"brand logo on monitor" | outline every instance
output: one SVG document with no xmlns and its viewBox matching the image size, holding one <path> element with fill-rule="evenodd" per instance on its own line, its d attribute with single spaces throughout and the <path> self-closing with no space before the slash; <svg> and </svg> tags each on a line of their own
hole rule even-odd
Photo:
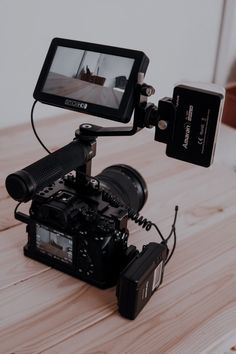
<svg viewBox="0 0 236 354">
<path fill-rule="evenodd" d="M 65 105 L 81 109 L 85 109 L 83 110 L 87 109 L 87 105 L 88 107 L 87 103 L 80 102 L 75 100 L 67 99 L 65 101 Z"/>
</svg>

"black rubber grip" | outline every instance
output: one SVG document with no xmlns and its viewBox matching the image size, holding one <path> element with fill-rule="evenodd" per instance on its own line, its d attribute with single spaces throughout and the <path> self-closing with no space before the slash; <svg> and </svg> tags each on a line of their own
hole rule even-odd
<svg viewBox="0 0 236 354">
<path fill-rule="evenodd" d="M 86 163 L 91 148 L 89 144 L 82 143 L 76 140 L 72 141 L 72 142 L 51 154 L 41 159 L 19 171 L 9 175 L 6 180 L 6 188 L 10 196 L 14 199 L 21 202 L 25 202 L 31 199 L 36 192 L 74 169 Z"/>
</svg>

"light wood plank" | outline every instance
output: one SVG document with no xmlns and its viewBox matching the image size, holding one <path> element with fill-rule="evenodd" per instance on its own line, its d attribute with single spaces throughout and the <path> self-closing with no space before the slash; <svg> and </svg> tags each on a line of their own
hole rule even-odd
<svg viewBox="0 0 236 354">
<path fill-rule="evenodd" d="M 27 280 L 19 284 L 15 287 L 8 288 L 1 291 L 1 328 L 0 337 L 1 349 L 3 352 L 14 351 L 18 353 L 23 352 L 32 353 L 32 348 L 28 350 L 25 346 L 26 343 L 34 342 L 34 350 L 41 350 L 44 341 L 48 344 L 48 338 L 51 343 L 55 344 L 63 338 L 67 338 L 73 331 L 82 330 L 101 320 L 114 312 L 115 308 L 115 298 L 114 289 L 105 291 L 94 288 L 78 280 L 61 273 L 54 270 L 49 271 Z"/>
<path fill-rule="evenodd" d="M 152 298 L 141 314 L 134 322 L 123 319 L 115 311 L 116 307 L 114 290 L 103 291 L 84 285 L 86 289 L 85 294 L 81 289 L 82 282 L 74 282 L 71 278 L 56 272 L 60 275 L 45 274 L 30 279 L 18 289 L 10 288 L 2 292 L 4 304 L 4 313 L 8 314 L 13 299 L 16 309 L 13 317 L 5 317 L 1 340 L 2 346 L 5 350 L 14 350 L 18 353 L 33 353 L 45 350 L 49 353 L 90 353 L 94 352 L 129 353 L 151 353 L 151 348 L 155 348 L 155 353 L 161 353 L 168 352 L 182 340 L 203 325 L 211 321 L 226 309 L 225 326 L 220 334 L 225 333 L 236 325 L 236 318 L 233 314 L 235 307 L 235 294 L 232 290 L 236 285 L 235 269 L 236 265 L 235 251 L 236 243 L 234 232 L 236 224 L 235 218 L 231 216 L 224 224 L 220 223 L 185 241 L 180 242 L 173 261 L 167 268 L 165 281 L 160 289 Z M 208 342 L 206 338 L 200 346 L 193 339 L 192 346 L 196 348 L 204 347 Z M 188 342 L 188 346 L 183 353 L 194 353 Z M 205 248 L 206 240 L 212 243 L 212 249 Z M 218 333 L 214 335 L 211 331 L 211 341 L 216 340 Z M 92 321 L 84 323 L 84 315 Z M 222 236 L 223 232 L 227 234 L 227 241 Z M 8 341 L 11 334 L 15 340 Z M 39 293 L 37 297 L 32 296 L 35 292 Z M 28 332 L 25 328 L 32 328 Z M 22 326 L 24 322 L 26 327 Z"/>
<path fill-rule="evenodd" d="M 119 353 L 196 353 L 212 347 L 236 327 L 236 307 L 235 303 L 236 283 L 235 277 L 236 261 L 235 255 L 236 243 L 235 233 L 236 195 L 235 162 L 234 155 L 236 140 L 235 131 L 222 126 L 220 148 L 217 152 L 215 165 L 208 170 L 165 157 L 165 146 L 153 141 L 153 131 L 142 131 L 134 137 L 98 139 L 98 152 L 93 164 L 93 173 L 97 174 L 105 167 L 114 163 L 123 163 L 130 164 L 141 172 L 148 183 L 149 197 L 142 213 L 157 222 L 163 232 L 168 234 L 173 218 L 174 205 L 180 204 L 180 212 L 177 227 L 178 242 L 175 255 L 168 266 L 162 287 L 152 298 L 138 318 L 134 321 L 129 321 L 120 317 L 116 310 L 115 290 L 99 290 L 78 280 L 24 257 L 22 253 L 22 248 L 26 241 L 25 227 L 13 219 L 13 209 L 16 203 L 10 199 L 4 187 L 6 175 L 31 163 L 45 155 L 33 136 L 28 125 L 23 125 L 16 128 L 8 128 L 0 131 L 1 166 L 0 177 L 0 326 L 0 353 L 90 353 L 94 352 Z M 75 130 L 80 123 L 87 121 L 103 125 L 103 120 L 80 115 L 80 120 L 75 118 L 78 114 L 68 114 L 36 123 L 41 136 L 53 151 L 71 141 Z M 140 248 L 144 244 L 157 239 L 154 231 L 147 233 L 131 223 L 130 227 L 131 233 L 130 242 Z M 27 211 L 28 204 L 20 207 Z M 120 125 L 108 121 L 108 125 Z"/>
<path fill-rule="evenodd" d="M 213 230 L 216 242 L 221 240 L 224 232 L 233 238 L 234 233 L 232 228 L 236 225 L 235 218 L 231 218 L 226 225 L 219 225 L 204 235 L 196 235 L 197 240 L 192 238 L 179 246 L 175 259 L 181 269 L 176 270 L 173 263 L 169 266 L 175 274 L 180 276 L 174 281 L 170 281 L 169 274 L 162 287 L 153 297 L 135 322 L 128 321 L 117 316 L 115 320 L 112 316 L 88 329 L 84 332 L 80 332 L 55 346 L 43 352 L 48 354 L 64 352 L 69 353 L 95 353 L 168 353 L 195 354 L 199 353 L 216 340 L 236 327 L 236 310 L 235 295 L 236 281 L 235 270 L 236 265 L 235 250 L 235 241 L 231 244 L 232 239 L 226 242 L 227 246 L 222 250 L 220 246 L 217 251 L 218 256 L 210 249 L 204 250 L 204 243 L 207 238 L 212 236 Z M 191 254 L 184 254 L 182 246 L 192 250 Z"/>
<path fill-rule="evenodd" d="M 0 233 L 0 248 L 1 252 L 0 263 L 0 290 L 17 284 L 30 278 L 46 271 L 50 269 L 50 268 L 40 263 L 34 261 L 28 258 L 23 256 L 23 247 L 26 243 L 27 239 L 25 231 L 25 225 L 18 225 L 20 226 L 13 227 L 5 231 Z"/>
<path fill-rule="evenodd" d="M 235 201 L 236 197 L 235 178 L 234 173 L 226 179 L 224 171 L 218 173 L 218 180 L 212 183 L 211 189 L 208 193 L 207 201 L 205 194 L 205 179 L 201 179 L 198 174 L 194 173 L 190 174 L 188 170 L 187 177 L 182 173 L 182 178 L 176 178 L 176 183 L 174 189 L 167 186 L 171 184 L 171 176 L 165 187 L 166 193 L 162 190 L 164 181 L 167 177 L 166 175 L 162 182 L 149 183 L 150 187 L 150 196 L 147 204 L 144 209 L 143 214 L 152 220 L 157 222 L 164 234 L 168 234 L 173 217 L 173 208 L 175 204 L 180 204 L 180 213 L 177 226 L 179 240 L 194 235 L 196 231 L 203 230 L 206 226 L 213 225 L 216 221 L 223 220 L 229 216 L 235 214 L 236 210 Z M 22 248 L 27 239 L 25 231 L 25 226 L 8 230 L 0 236 L 0 241 L 3 249 L 9 250 L 8 256 L 2 258 L 4 274 L 12 274 L 13 279 L 7 275 L 1 283 L 3 287 L 8 285 L 5 282 L 9 281 L 8 284 L 17 281 L 17 273 L 12 273 L 11 268 L 22 253 Z M 130 230 L 131 232 L 130 243 L 134 243 L 141 248 L 144 241 L 157 240 L 155 230 L 147 234 L 144 229 L 140 234 L 138 226 L 130 222 Z M 183 185 L 186 184 L 185 179 L 191 182 L 185 187 L 192 192 L 178 195 L 179 191 L 183 189 Z M 22 279 L 29 277 L 27 266 L 25 269 L 25 259 L 23 256 L 23 267 L 27 274 L 21 273 Z M 167 198 L 168 202 L 164 204 L 156 204 L 161 199 Z M 10 208 L 5 212 L 11 214 L 11 219 L 13 219 L 13 205 L 11 210 Z M 212 170 L 212 177 L 216 173 Z M 193 184 L 195 189 L 190 189 Z M 26 204 L 23 209 L 27 210 Z M 20 247 L 17 241 L 20 240 Z"/>
<path fill-rule="evenodd" d="M 28 326 L 34 328 L 35 332 L 34 339 L 36 336 L 39 344 L 46 340 L 46 345 L 51 345 L 51 339 L 60 341 L 62 331 L 64 334 L 64 338 L 71 336 L 72 332 L 79 333 L 79 324 L 81 316 L 77 313 L 78 317 L 74 326 L 70 326 L 68 332 L 63 326 L 67 326 L 70 319 L 74 321 L 74 317 L 69 316 L 77 309 L 71 310 L 66 297 L 71 296 L 71 289 L 75 297 L 78 291 L 77 301 L 73 302 L 71 306 L 76 308 L 81 307 L 80 288 L 83 283 L 79 281 L 55 271 L 50 271 L 50 273 L 42 274 L 36 278 L 32 278 L 23 283 L 19 284 L 17 288 L 13 287 L 1 292 L 1 302 L 2 306 L 1 316 L 4 326 L 2 333 L 1 343 L 10 344 L 8 334 L 14 334 L 14 345 L 18 347 L 23 344 L 24 352 L 33 352 L 34 344 L 30 349 L 25 346 L 25 327 L 22 328 L 22 321 L 29 322 Z M 201 273 L 206 274 L 207 266 L 214 272 L 217 278 L 218 268 L 222 265 L 218 258 L 232 261 L 234 253 L 232 249 L 236 241 L 233 230 L 236 225 L 235 217 L 232 217 L 228 220 L 226 220 L 227 228 L 221 224 L 209 229 L 205 234 L 201 234 L 191 238 L 186 242 L 181 242 L 178 247 L 173 261 L 168 267 L 165 280 L 162 288 L 168 287 L 171 283 L 176 281 L 175 288 L 168 290 L 172 293 L 173 289 L 183 289 L 182 296 L 186 299 L 185 295 L 186 286 L 191 286 L 191 277 L 198 280 Z M 107 292 L 109 292 L 109 298 L 107 302 L 106 317 L 115 311 L 115 295 L 113 290 L 109 291 L 101 291 L 86 285 L 90 294 L 87 300 L 87 306 L 90 307 L 98 297 L 107 297 Z M 61 316 L 66 319 L 66 323 L 57 323 L 57 331 L 63 327 L 59 335 L 48 335 L 55 330 L 54 325 L 54 316 L 56 316 L 55 322 L 60 320 L 57 316 Z M 158 317 L 159 312 L 158 308 L 163 309 L 163 305 L 159 303 L 161 289 L 155 296 L 158 301 L 156 312 Z M 42 323 L 38 318 L 42 311 L 45 317 L 48 311 L 49 321 L 45 319 L 43 329 Z M 12 303 L 16 307 L 13 318 L 8 319 L 8 313 L 12 313 Z M 162 299 L 167 307 L 172 304 L 169 298 L 165 299 L 166 294 Z M 179 299 L 178 291 L 174 290 L 173 301 Z M 210 250 L 204 247 L 206 240 L 213 246 Z M 65 313 L 61 313 L 61 307 L 65 307 L 69 317 L 65 317 Z M 226 241 L 222 236 L 223 232 L 226 232 L 228 236 Z M 120 323 L 118 314 L 114 319 Z M 39 315 L 34 312 L 40 307 Z M 182 280 L 183 277 L 188 275 L 187 280 Z M 98 315 L 101 310 L 97 304 Z M 132 326 L 133 322 L 124 320 Z M 48 326 L 46 332 L 44 327 L 47 323 Z M 149 314 L 153 315 L 154 310 L 151 310 Z M 145 315 L 149 308 L 145 307 Z M 68 281 L 71 288 L 67 288 Z M 52 315 L 49 307 L 53 311 Z M 26 340 L 31 340 L 28 336 Z M 78 351 L 81 347 L 76 347 Z M 181 284 L 177 284 L 180 280 Z M 200 269 L 203 267 L 204 271 Z M 29 309 L 29 302 L 31 305 Z"/>
</svg>

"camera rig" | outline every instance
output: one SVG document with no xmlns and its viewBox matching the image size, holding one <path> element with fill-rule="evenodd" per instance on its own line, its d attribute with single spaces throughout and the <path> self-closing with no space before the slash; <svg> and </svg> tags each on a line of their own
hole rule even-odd
<svg viewBox="0 0 236 354">
<path fill-rule="evenodd" d="M 137 102 L 134 113 L 133 126 L 126 128 L 105 128 L 85 123 L 76 130 L 74 140 L 69 144 L 21 170 L 8 176 L 6 180 L 6 187 L 11 197 L 20 202 L 25 202 L 33 199 L 29 216 L 15 209 L 15 218 L 27 224 L 28 242 L 24 249 L 25 255 L 79 278 L 99 287 L 104 288 L 115 285 L 118 280 L 117 293 L 119 310 L 122 315 L 131 319 L 135 318 L 161 283 L 163 278 L 164 267 L 172 256 L 174 250 L 169 254 L 167 243 L 175 230 L 176 213 L 172 231 L 166 240 L 155 224 L 139 215 L 139 211 L 147 199 L 147 188 L 145 182 L 137 171 L 126 165 L 110 166 L 109 173 L 119 173 L 119 179 L 123 179 L 121 173 L 128 174 L 131 179 L 137 178 L 136 183 L 132 182 L 128 187 L 128 192 L 132 191 L 133 200 L 126 201 L 110 191 L 99 187 L 104 181 L 104 177 L 91 177 L 91 170 L 92 160 L 96 153 L 96 140 L 98 136 L 104 136 L 133 135 L 145 127 L 151 128 L 154 124 L 161 132 L 164 119 L 170 109 L 173 114 L 171 119 L 174 119 L 174 107 L 169 99 L 162 100 L 159 105 L 162 109 L 160 114 L 158 108 L 152 104 L 147 104 L 147 97 L 154 93 L 154 88 L 145 84 L 138 84 L 137 89 Z M 141 254 L 133 245 L 127 246 L 129 232 L 127 226 L 128 218 L 132 220 L 148 231 L 154 225 L 161 239 L 161 243 L 151 243 L 143 247 Z M 96 250 L 105 249 L 104 245 L 97 244 L 99 239 L 109 241 L 111 257 L 107 256 L 107 260 L 97 264 L 96 260 L 104 255 Z M 71 217 L 76 208 L 79 212 L 75 215 L 82 221 L 79 229 L 73 228 L 68 228 L 68 224 L 72 224 Z M 98 235 L 94 246 L 92 241 L 87 243 L 83 236 L 92 233 Z M 50 251 L 45 246 L 42 241 L 47 233 L 52 238 Z M 75 196 L 75 191 L 81 200 L 88 202 L 88 208 L 76 200 L 70 205 L 71 201 Z M 101 216 L 94 213 L 94 202 L 98 206 Z M 88 226 L 96 223 L 97 227 L 91 231 Z M 134 300 L 127 304 L 127 297 Z M 75 175 L 67 174 L 75 169 Z M 76 261 L 76 266 L 72 263 L 73 256 Z M 137 186 L 141 187 L 141 191 L 137 190 Z M 153 286 L 146 287 L 149 282 Z M 106 270 L 108 264 L 110 272 Z M 127 184 L 129 180 L 123 180 Z M 61 252 L 67 248 L 67 252 Z M 57 248 L 55 252 L 52 247 Z"/>
<path fill-rule="evenodd" d="M 31 124 L 36 137 L 49 155 L 18 171 L 9 175 L 6 179 L 6 187 L 9 195 L 19 203 L 15 209 L 15 218 L 27 224 L 28 241 L 24 249 L 25 255 L 51 266 L 101 288 L 106 288 L 117 284 L 117 293 L 119 312 L 125 317 L 132 319 L 136 317 L 162 282 L 165 266 L 172 257 L 176 244 L 176 234 L 175 229 L 178 207 L 175 208 L 175 217 L 169 234 L 165 239 L 156 224 L 139 214 L 147 198 L 147 186 L 142 176 L 129 165 L 114 165 L 108 167 L 95 177 L 91 176 L 92 160 L 96 153 L 96 142 L 98 137 L 113 136 L 131 136 L 145 128 L 155 128 L 154 140 L 167 144 L 166 155 L 202 166 L 209 167 L 213 160 L 217 133 L 223 106 L 224 93 L 220 89 L 198 87 L 188 84 L 177 85 L 174 90 L 173 97 L 160 99 L 157 105 L 148 102 L 148 98 L 156 92 L 153 87 L 143 82 L 149 60 L 143 52 L 82 42 L 55 38 L 51 44 L 34 92 L 35 101 L 31 111 Z M 52 153 L 45 146 L 39 137 L 34 126 L 33 115 L 35 105 L 38 100 L 44 103 L 127 123 L 133 114 L 133 125 L 126 127 L 103 127 L 88 123 L 81 124 L 72 142 Z M 131 219 L 147 231 L 154 227 L 161 239 L 160 243 L 151 242 L 139 252 L 135 246 L 127 244 L 129 233 L 127 226 L 128 219 Z M 32 200 L 29 215 L 18 211 L 19 204 Z M 172 248 L 169 253 L 168 242 L 174 234 Z M 76 71 L 70 65 L 80 62 Z M 116 72 L 115 80 L 110 77 Z M 88 68 L 94 66 L 94 73 Z"/>
</svg>

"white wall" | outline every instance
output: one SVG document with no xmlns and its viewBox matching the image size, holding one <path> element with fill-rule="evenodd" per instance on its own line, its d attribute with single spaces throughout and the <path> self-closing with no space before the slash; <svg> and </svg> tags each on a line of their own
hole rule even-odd
<svg viewBox="0 0 236 354">
<path fill-rule="evenodd" d="M 133 59 L 118 57 L 111 55 L 105 55 L 102 62 L 101 67 L 100 65 L 99 75 L 100 75 L 107 78 L 106 79 L 104 86 L 110 87 L 115 86 L 115 78 L 119 76 L 126 76 L 126 78 L 129 78 L 130 73 L 133 66 L 134 59 Z"/>
<path fill-rule="evenodd" d="M 70 77 L 76 76 L 78 68 L 83 56 L 84 52 L 85 51 L 81 51 L 71 48 L 70 49 L 63 47 L 58 47 L 52 64 L 50 70 L 50 71 L 61 74 Z"/>
<path fill-rule="evenodd" d="M 217 58 L 215 75 L 214 76 L 214 80 L 217 84 L 224 85 L 229 82 L 236 82 L 236 0 L 225 0 L 224 3 L 223 14 L 222 19 L 221 34 L 219 44 L 218 56 Z"/>
<path fill-rule="evenodd" d="M 150 64 L 146 78 L 147 82 L 154 85 L 157 90 L 157 94 L 154 101 L 161 96 L 171 95 L 174 83 L 182 79 L 205 81 L 212 81 L 213 75 L 223 0 L 131 0 L 102 0 L 96 1 L 88 0 L 84 1 L 78 0 L 0 0 L 0 41 L 1 45 L 0 60 L 0 127 L 16 124 L 29 120 L 29 113 L 33 101 L 32 94 L 50 42 L 53 37 L 61 37 L 136 49 L 144 51 L 150 57 Z M 36 111 L 36 118 L 56 114 L 63 111 L 52 107 L 40 105 Z"/>
</svg>

